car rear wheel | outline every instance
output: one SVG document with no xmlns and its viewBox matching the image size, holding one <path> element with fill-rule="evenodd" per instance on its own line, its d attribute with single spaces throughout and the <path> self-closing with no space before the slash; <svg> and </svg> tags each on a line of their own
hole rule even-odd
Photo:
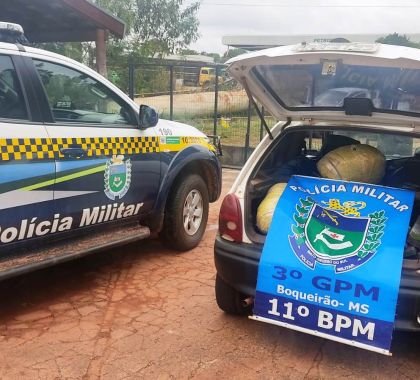
<svg viewBox="0 0 420 380">
<path fill-rule="evenodd" d="M 200 176 L 194 174 L 186 177 L 179 181 L 176 187 L 169 197 L 165 212 L 164 225 L 161 235 L 165 244 L 171 248 L 182 251 L 189 250 L 197 246 L 201 240 L 206 228 L 209 208 L 209 197 L 206 184 Z"/>
<path fill-rule="evenodd" d="M 244 303 L 246 296 L 239 292 L 228 284 L 218 275 L 216 275 L 215 288 L 216 302 L 220 309 L 229 314 L 236 315 L 250 315 L 252 311 L 252 305 L 244 305 Z"/>
</svg>

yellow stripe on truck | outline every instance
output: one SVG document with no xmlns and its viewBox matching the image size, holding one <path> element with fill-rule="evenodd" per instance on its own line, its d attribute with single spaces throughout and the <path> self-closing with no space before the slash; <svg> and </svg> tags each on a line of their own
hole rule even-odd
<svg viewBox="0 0 420 380">
<path fill-rule="evenodd" d="M 131 155 L 138 154 L 166 152 L 174 152 L 182 150 L 191 145 L 200 145 L 205 147 L 211 151 L 215 151 L 214 146 L 208 142 L 208 139 L 204 137 L 174 136 L 162 137 L 148 136 L 150 137 L 86 137 L 56 138 L 52 139 L 46 138 L 22 138 L 0 139 L 0 162 L 14 161 L 35 160 L 49 160 L 65 158 L 59 149 L 74 147 L 75 145 L 87 151 L 87 157 L 107 157 L 120 154 Z"/>
<path fill-rule="evenodd" d="M 205 137 L 185 136 L 166 136 L 164 137 L 160 137 L 160 148 L 162 152 L 175 152 L 180 151 L 191 145 L 200 145 L 205 147 L 211 151 L 215 152 L 216 150 L 214 146 L 207 141 L 209 140 Z"/>
<path fill-rule="evenodd" d="M 57 138 L 53 139 L 45 138 L 0 139 L 0 157 L 1 161 L 24 160 L 36 160 L 59 159 L 65 157 L 59 149 L 74 147 L 75 145 L 87 151 L 87 157 L 92 157 L 111 156 L 115 154 L 125 154 L 129 155 L 145 153 L 159 153 L 159 141 L 158 137 L 95 137 L 79 138 L 73 137 L 71 138 Z"/>
</svg>

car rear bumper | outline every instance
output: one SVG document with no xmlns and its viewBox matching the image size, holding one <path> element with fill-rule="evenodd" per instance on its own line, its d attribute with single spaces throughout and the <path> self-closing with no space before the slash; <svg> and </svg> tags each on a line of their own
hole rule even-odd
<svg viewBox="0 0 420 380">
<path fill-rule="evenodd" d="M 215 264 L 218 275 L 227 283 L 238 291 L 249 296 L 255 296 L 255 291 L 258 272 L 258 266 L 261 253 L 261 245 L 257 245 L 241 243 L 235 243 L 224 240 L 217 236 L 215 243 Z M 400 287 L 397 308 L 397 314 L 395 324 L 396 330 L 415 331 L 420 332 L 420 273 L 413 270 L 403 270 Z"/>
</svg>

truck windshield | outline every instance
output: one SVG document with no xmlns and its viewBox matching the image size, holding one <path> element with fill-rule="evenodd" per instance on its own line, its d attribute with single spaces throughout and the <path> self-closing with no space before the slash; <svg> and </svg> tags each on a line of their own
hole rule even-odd
<svg viewBox="0 0 420 380">
<path fill-rule="evenodd" d="M 420 70 L 414 69 L 406 69 L 386 67 L 350 65 L 338 62 L 323 62 L 319 64 L 303 65 L 262 65 L 254 67 L 253 72 L 256 77 L 281 105 L 289 109 L 298 108 L 342 108 L 345 98 L 371 98 L 374 107 L 379 110 L 392 111 L 402 111 L 420 114 Z"/>
</svg>

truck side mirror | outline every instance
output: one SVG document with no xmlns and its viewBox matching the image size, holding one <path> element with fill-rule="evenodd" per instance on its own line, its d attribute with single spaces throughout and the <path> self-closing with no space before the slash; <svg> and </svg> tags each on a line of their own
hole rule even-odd
<svg viewBox="0 0 420 380">
<path fill-rule="evenodd" d="M 146 105 L 140 105 L 139 116 L 139 126 L 141 129 L 145 129 L 156 126 L 158 122 L 159 118 L 158 113 L 152 108 Z"/>
</svg>

